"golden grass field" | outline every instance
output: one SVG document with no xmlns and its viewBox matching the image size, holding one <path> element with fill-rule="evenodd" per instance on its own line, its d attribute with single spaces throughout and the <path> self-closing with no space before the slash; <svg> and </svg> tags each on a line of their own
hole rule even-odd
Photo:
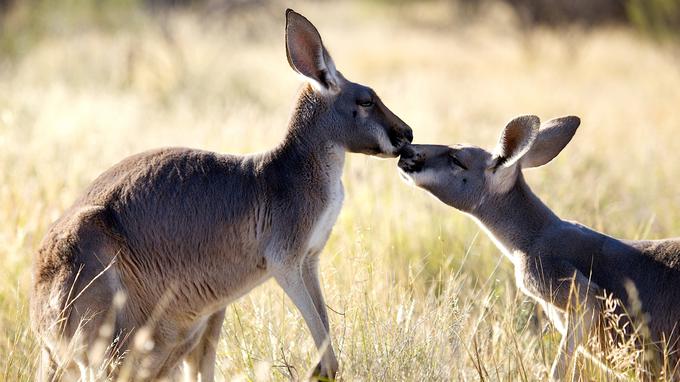
<svg viewBox="0 0 680 382">
<path fill-rule="evenodd" d="M 387 106 L 413 127 L 416 143 L 471 143 L 491 148 L 505 123 L 518 114 L 536 114 L 545 120 L 570 113 L 582 117 L 582 125 L 572 142 L 551 165 L 526 172 L 531 187 L 560 215 L 624 239 L 680 236 L 680 57 L 677 51 L 621 28 L 575 29 L 524 28 L 505 8 L 493 7 L 474 19 L 448 3 L 331 2 L 291 4 L 316 24 L 338 67 L 348 79 L 374 87 Z M 163 146 L 186 146 L 231 153 L 246 153 L 271 149 L 283 136 L 300 80 L 287 65 L 283 36 L 285 4 L 243 13 L 221 22 L 196 12 L 178 11 L 154 19 L 141 11 L 100 27 L 91 22 L 46 34 L 19 57 L 0 65 L 0 381 L 32 381 L 38 353 L 28 318 L 31 258 L 47 228 L 99 173 L 131 153 Z M 531 300 L 515 290 L 513 268 L 472 220 L 400 180 L 395 161 L 349 154 L 344 170 L 345 204 L 322 258 L 321 275 L 330 314 L 333 343 L 341 365 L 340 381 L 545 380 L 559 337 Z M 228 308 L 218 352 L 217 380 L 286 380 L 301 377 L 316 363 L 317 350 L 301 317 L 279 287 L 270 281 Z M 624 371 L 632 380 L 640 373 L 632 366 Z"/>
</svg>

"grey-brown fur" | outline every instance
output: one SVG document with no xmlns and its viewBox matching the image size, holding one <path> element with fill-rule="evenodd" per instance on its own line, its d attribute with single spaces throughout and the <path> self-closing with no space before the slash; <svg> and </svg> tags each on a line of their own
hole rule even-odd
<svg viewBox="0 0 680 382">
<path fill-rule="evenodd" d="M 549 121 L 539 130 L 538 117 L 526 116 L 511 121 L 505 129 L 497 148 L 491 152 L 472 146 L 413 145 L 405 148 L 399 163 L 402 172 L 418 186 L 427 190 L 444 202 L 474 217 L 515 265 L 517 286 L 541 304 L 563 336 L 551 373 L 553 379 L 561 380 L 571 378 L 575 350 L 600 328 L 603 305 L 599 298 L 606 292 L 619 300 L 629 313 L 635 313 L 630 304 L 638 298 L 643 312 L 649 316 L 650 340 L 661 346 L 661 340 L 667 341 L 671 352 L 669 370 L 672 374 L 678 362 L 680 309 L 680 239 L 645 241 L 628 241 L 616 239 L 574 222 L 564 221 L 554 214 L 531 190 L 523 178 L 521 168 L 541 166 L 555 157 L 571 139 L 580 123 L 577 117 L 567 117 Z M 638 296 L 629 296 L 630 286 L 634 287 Z M 619 326 L 619 332 L 630 332 L 631 326 L 624 328 Z M 620 306 L 616 313 L 624 312 Z"/>
<path fill-rule="evenodd" d="M 322 355 L 316 375 L 334 377 L 338 365 L 330 342 L 327 314 L 317 275 L 318 254 L 322 250 L 341 206 L 343 196 L 341 176 L 346 151 L 394 157 L 402 146 L 412 140 L 411 129 L 387 109 L 371 89 L 349 82 L 337 71 L 314 26 L 302 16 L 290 10 L 286 14 L 286 40 L 289 63 L 310 82 L 301 91 L 284 140 L 277 148 L 259 155 L 237 156 L 183 148 L 158 149 L 129 157 L 100 175 L 87 189 L 82 197 L 52 225 L 35 257 L 31 313 L 35 331 L 42 342 L 41 380 L 59 379 L 62 375 L 57 369 L 73 369 L 77 365 L 84 373 L 92 373 L 102 355 L 95 351 L 98 338 L 110 344 L 116 337 L 118 354 L 135 351 L 135 341 L 143 346 L 132 370 L 134 379 L 175 378 L 183 359 L 186 379 L 208 381 L 213 379 L 215 352 L 226 305 L 273 276 L 300 310 Z M 111 307 L 117 292 L 127 297 L 120 310 Z M 138 341 L 144 327 L 151 341 Z M 69 343 L 83 346 L 67 352 Z"/>
</svg>

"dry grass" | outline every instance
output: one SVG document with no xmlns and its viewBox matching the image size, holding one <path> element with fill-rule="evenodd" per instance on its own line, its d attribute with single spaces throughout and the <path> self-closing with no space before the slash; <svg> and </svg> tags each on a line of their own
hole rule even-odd
<svg viewBox="0 0 680 382">
<path fill-rule="evenodd" d="M 524 30 L 502 9 L 491 9 L 482 20 L 470 20 L 442 2 L 397 6 L 379 2 L 296 3 L 295 7 L 316 23 L 338 66 L 348 78 L 374 87 L 388 106 L 413 127 L 417 142 L 470 142 L 490 147 L 504 123 L 516 114 L 533 113 L 545 119 L 566 114 L 581 115 L 583 124 L 575 139 L 554 163 L 528 174 L 530 185 L 558 214 L 622 238 L 662 238 L 680 234 L 679 134 L 680 72 L 673 52 L 621 30 Z M 168 15 L 163 23 L 136 14 L 133 26 L 53 33 L 40 40 L 20 59 L 0 68 L 0 222 L 0 381 L 31 381 L 38 354 L 29 330 L 27 309 L 31 257 L 47 227 L 97 174 L 129 154 L 158 146 L 181 145 L 234 153 L 260 151 L 274 146 L 283 135 L 299 80 L 287 66 L 283 43 L 283 6 L 271 16 L 251 12 L 220 24 L 189 12 Z M 346 202 L 322 258 L 322 279 L 331 314 L 332 333 L 343 380 L 543 380 L 560 338 L 527 298 L 515 291 L 512 268 L 471 220 L 399 180 L 395 161 L 349 155 L 345 170 Z M 315 363 L 316 352 L 304 322 L 280 289 L 270 281 L 228 308 L 219 350 L 218 375 L 222 380 L 285 379 L 302 375 Z"/>
</svg>

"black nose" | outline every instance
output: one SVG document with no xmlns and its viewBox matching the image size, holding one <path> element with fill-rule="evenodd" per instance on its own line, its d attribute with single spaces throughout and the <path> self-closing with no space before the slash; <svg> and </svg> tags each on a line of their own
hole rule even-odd
<svg viewBox="0 0 680 382">
<path fill-rule="evenodd" d="M 411 129 L 407 126 L 402 126 L 398 127 L 392 127 L 387 130 L 388 137 L 391 143 L 395 147 L 402 147 L 412 142 L 413 140 L 413 134 Z"/>
<path fill-rule="evenodd" d="M 409 159 L 414 157 L 415 155 L 415 151 L 412 146 L 413 145 L 407 144 L 401 148 L 399 154 L 402 159 Z"/>
<path fill-rule="evenodd" d="M 410 143 L 414 142 L 413 141 L 413 134 L 412 129 L 407 127 L 406 132 L 405 130 L 404 136 L 408 141 Z"/>
</svg>

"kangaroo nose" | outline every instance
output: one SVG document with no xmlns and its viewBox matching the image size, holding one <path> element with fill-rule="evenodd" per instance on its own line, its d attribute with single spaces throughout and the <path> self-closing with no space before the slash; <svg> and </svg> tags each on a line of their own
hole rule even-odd
<svg viewBox="0 0 680 382">
<path fill-rule="evenodd" d="M 404 137 L 409 141 L 407 142 L 412 143 L 413 139 L 413 133 L 411 128 L 410 127 L 406 127 L 406 132 L 405 130 Z"/>
<path fill-rule="evenodd" d="M 403 159 L 409 159 L 414 157 L 415 155 L 415 151 L 412 146 L 413 145 L 407 144 L 401 148 L 399 154 L 402 160 Z"/>
</svg>

